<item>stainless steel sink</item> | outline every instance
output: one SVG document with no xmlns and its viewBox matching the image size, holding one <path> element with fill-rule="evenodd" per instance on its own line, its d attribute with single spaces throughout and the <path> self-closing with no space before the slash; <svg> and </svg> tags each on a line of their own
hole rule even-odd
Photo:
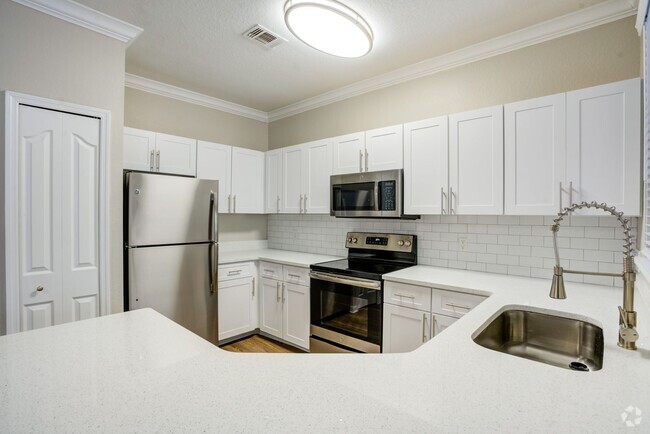
<svg viewBox="0 0 650 434">
<path fill-rule="evenodd" d="M 486 328 L 473 338 L 476 343 L 486 348 L 496 351 L 567 369 L 572 369 L 578 371 L 592 371 L 601 370 L 603 363 L 603 333 L 601 328 L 595 325 L 584 321 L 520 309 L 510 309 L 503 312 L 493 319 Z"/>
</svg>

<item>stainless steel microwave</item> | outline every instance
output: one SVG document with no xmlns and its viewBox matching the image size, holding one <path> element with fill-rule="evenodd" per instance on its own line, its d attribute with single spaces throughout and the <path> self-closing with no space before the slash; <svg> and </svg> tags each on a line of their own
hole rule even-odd
<svg viewBox="0 0 650 434">
<path fill-rule="evenodd" d="M 403 215 L 403 170 L 393 170 L 337 175 L 330 176 L 330 185 L 331 215 L 338 217 L 367 218 L 392 218 L 415 219 L 420 217 L 416 215 Z"/>
</svg>

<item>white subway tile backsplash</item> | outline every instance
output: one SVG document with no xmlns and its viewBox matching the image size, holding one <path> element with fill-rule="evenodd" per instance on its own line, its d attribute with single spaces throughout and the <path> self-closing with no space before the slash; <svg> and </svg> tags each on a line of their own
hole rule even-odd
<svg viewBox="0 0 650 434">
<path fill-rule="evenodd" d="M 423 216 L 421 220 L 409 221 L 362 219 L 338 219 L 325 215 L 283 215 L 275 214 L 268 217 L 268 245 L 272 248 L 342 256 L 348 255 L 343 240 L 348 231 L 368 231 L 408 233 L 418 235 L 418 260 L 419 264 L 550 279 L 555 263 L 551 228 L 554 217 L 546 216 Z M 621 272 L 622 232 L 615 217 L 573 216 L 563 219 L 558 236 L 561 260 L 563 267 L 589 271 Z M 572 275 L 566 274 L 564 280 L 620 286 L 620 279 L 609 277 Z M 631 218 L 630 223 L 635 236 L 638 223 L 636 218 Z"/>
</svg>

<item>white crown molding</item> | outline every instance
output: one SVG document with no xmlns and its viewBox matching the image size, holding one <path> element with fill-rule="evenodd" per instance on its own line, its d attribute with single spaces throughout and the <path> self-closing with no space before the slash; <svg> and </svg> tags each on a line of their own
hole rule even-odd
<svg viewBox="0 0 650 434">
<path fill-rule="evenodd" d="M 129 44 L 141 34 L 143 29 L 120 20 L 70 0 L 13 0 L 14 2 L 77 25 Z"/>
<path fill-rule="evenodd" d="M 638 11 L 634 0 L 610 0 L 582 10 L 534 25 L 518 31 L 489 40 L 368 79 L 269 112 L 268 117 L 269 123 L 278 120 L 356 96 L 474 62 L 571 34 L 634 15 Z"/>
<path fill-rule="evenodd" d="M 139 76 L 127 73 L 125 77 L 125 86 L 135 89 L 159 95 L 210 108 L 264 122 L 268 122 L 268 113 L 266 112 L 202 94 L 185 89 Z"/>
<path fill-rule="evenodd" d="M 639 34 L 641 34 L 643 30 L 643 24 L 648 11 L 648 0 L 629 0 L 633 2 L 638 2 L 636 22 L 636 28 Z"/>
</svg>

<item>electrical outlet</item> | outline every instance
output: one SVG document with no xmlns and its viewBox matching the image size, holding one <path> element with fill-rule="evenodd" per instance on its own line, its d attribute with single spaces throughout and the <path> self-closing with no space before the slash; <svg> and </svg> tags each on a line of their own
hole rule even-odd
<svg viewBox="0 0 650 434">
<path fill-rule="evenodd" d="M 466 250 L 467 246 L 467 238 L 465 237 L 460 237 L 458 238 L 459 248 L 461 250 Z"/>
</svg>

